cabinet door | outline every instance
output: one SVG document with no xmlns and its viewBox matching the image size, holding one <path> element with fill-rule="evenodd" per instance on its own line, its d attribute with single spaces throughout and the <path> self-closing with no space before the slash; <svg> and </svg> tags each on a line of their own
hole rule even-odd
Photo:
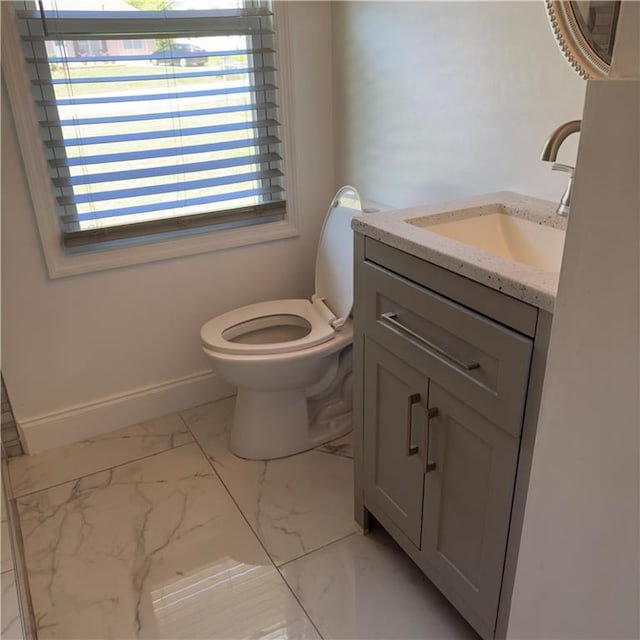
<svg viewBox="0 0 640 640">
<path fill-rule="evenodd" d="M 391 353 L 366 338 L 364 366 L 364 488 L 366 503 L 385 512 L 413 543 L 420 548 L 424 477 L 421 458 L 418 454 L 418 445 L 424 437 L 425 413 L 427 398 L 428 382 L 426 378 Z"/>
<path fill-rule="evenodd" d="M 453 603 L 470 609 L 493 630 L 495 625 L 510 517 L 519 441 L 450 394 L 432 380 L 429 391 L 429 407 L 436 415 L 430 419 L 428 428 L 429 456 L 434 464 L 425 479 L 424 510 L 421 554 L 428 574 Z"/>
</svg>

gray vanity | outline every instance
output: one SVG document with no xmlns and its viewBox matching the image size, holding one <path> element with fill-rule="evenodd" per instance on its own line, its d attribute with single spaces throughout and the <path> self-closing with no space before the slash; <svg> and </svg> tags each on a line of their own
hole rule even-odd
<svg viewBox="0 0 640 640">
<path fill-rule="evenodd" d="M 354 419 L 356 450 L 356 519 L 366 532 L 371 513 L 484 639 L 504 636 L 524 508 L 558 275 L 566 222 L 554 215 L 555 204 L 502 192 L 438 207 L 424 207 L 360 217 L 354 221 L 355 241 L 354 369 L 356 384 Z M 559 231 L 560 256 L 537 255 L 537 248 L 547 252 L 555 237 L 535 239 L 536 233 L 548 234 L 550 229 Z"/>
</svg>

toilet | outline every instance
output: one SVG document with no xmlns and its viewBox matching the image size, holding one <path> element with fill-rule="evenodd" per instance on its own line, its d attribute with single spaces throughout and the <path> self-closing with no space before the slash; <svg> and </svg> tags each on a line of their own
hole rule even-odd
<svg viewBox="0 0 640 640">
<path fill-rule="evenodd" d="M 230 439 L 230 451 L 243 458 L 265 460 L 287 456 L 316 447 L 351 431 L 351 350 L 353 329 L 350 317 L 353 303 L 353 240 L 351 218 L 362 213 L 361 197 L 353 187 L 345 186 L 336 193 L 324 220 L 316 257 L 315 292 L 311 299 L 291 299 L 260 302 L 225 313 L 210 320 L 201 329 L 202 346 L 215 373 L 238 388 Z"/>
</svg>

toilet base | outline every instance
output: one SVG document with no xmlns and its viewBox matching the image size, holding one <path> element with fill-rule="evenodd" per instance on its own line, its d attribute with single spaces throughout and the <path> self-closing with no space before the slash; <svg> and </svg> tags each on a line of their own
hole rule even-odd
<svg viewBox="0 0 640 640">
<path fill-rule="evenodd" d="M 265 460 L 284 457 L 312 449 L 348 433 L 352 428 L 351 411 L 344 411 L 327 419 L 320 419 L 310 424 L 308 399 L 302 390 L 274 391 L 265 392 L 246 389 L 238 389 L 236 405 L 230 437 L 230 449 L 237 456 L 249 459 Z"/>
</svg>

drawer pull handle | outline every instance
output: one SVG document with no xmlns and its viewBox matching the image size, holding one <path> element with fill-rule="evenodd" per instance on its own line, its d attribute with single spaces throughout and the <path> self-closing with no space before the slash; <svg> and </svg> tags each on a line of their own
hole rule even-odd
<svg viewBox="0 0 640 640">
<path fill-rule="evenodd" d="M 409 335 L 426 346 L 426 347 L 452 362 L 456 365 L 468 371 L 476 369 L 480 367 L 479 363 L 475 361 L 463 361 L 448 353 L 438 346 L 404 325 L 397 320 L 397 315 L 393 312 L 382 313 L 380 316 L 392 326 Z"/>
<path fill-rule="evenodd" d="M 425 474 L 435 470 L 436 468 L 436 462 L 429 461 L 430 426 L 430 420 L 438 416 L 439 412 L 438 408 L 434 407 L 427 410 L 426 423 L 426 427 L 424 431 L 425 439 L 423 449 L 424 453 L 423 462 L 423 471 Z"/>
<path fill-rule="evenodd" d="M 406 456 L 410 456 L 414 455 L 418 452 L 419 446 L 411 443 L 413 416 L 413 406 L 421 402 L 421 397 L 419 393 L 409 395 L 408 400 L 407 409 L 406 436 L 405 452 Z"/>
</svg>

